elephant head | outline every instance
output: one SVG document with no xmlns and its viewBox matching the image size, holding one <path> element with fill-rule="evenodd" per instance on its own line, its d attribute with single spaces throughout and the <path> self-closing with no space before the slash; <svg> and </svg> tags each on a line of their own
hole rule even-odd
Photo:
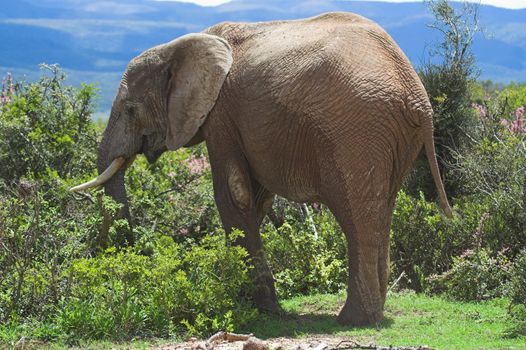
<svg viewBox="0 0 526 350">
<path fill-rule="evenodd" d="M 146 156 L 149 162 L 154 162 L 165 150 L 175 150 L 185 145 L 192 144 L 202 141 L 198 131 L 213 107 L 232 64 L 232 49 L 225 40 L 217 36 L 205 34 L 190 34 L 146 51 L 130 62 L 122 78 L 98 152 L 98 170 L 100 175 L 95 179 L 72 188 L 71 191 L 80 191 L 103 185 L 106 193 L 124 206 L 120 215 L 130 219 L 124 182 L 125 169 L 132 163 L 136 155 L 142 153 Z"/>
</svg>

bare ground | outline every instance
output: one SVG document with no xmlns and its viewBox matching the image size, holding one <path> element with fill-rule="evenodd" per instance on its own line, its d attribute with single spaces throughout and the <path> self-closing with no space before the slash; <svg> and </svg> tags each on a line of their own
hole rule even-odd
<svg viewBox="0 0 526 350">
<path fill-rule="evenodd" d="M 332 335 L 318 335 L 301 338 L 295 338 L 283 337 L 261 340 L 250 335 L 242 335 L 230 333 L 220 332 L 205 341 L 199 341 L 194 338 L 188 341 L 172 345 L 150 348 L 153 350 L 268 350 L 272 349 L 295 350 L 334 350 L 355 349 L 388 350 L 434 350 L 426 346 L 416 347 L 390 347 L 377 346 L 374 344 L 361 344 L 351 338 Z"/>
</svg>

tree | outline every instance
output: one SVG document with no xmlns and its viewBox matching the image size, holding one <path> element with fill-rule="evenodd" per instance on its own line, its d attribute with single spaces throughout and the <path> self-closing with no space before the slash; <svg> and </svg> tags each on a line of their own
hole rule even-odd
<svg viewBox="0 0 526 350">
<path fill-rule="evenodd" d="M 480 30 L 478 23 L 478 5 L 471 3 L 465 3 L 458 8 L 453 7 L 447 0 L 430 0 L 426 1 L 429 11 L 434 15 L 434 21 L 428 26 L 441 34 L 442 40 L 430 51 L 430 60 L 420 68 L 419 74 L 429 96 L 434 112 L 435 141 L 440 170 L 444 178 L 448 194 L 453 197 L 462 194 L 462 184 L 456 179 L 448 177 L 450 164 L 454 161 L 455 152 L 470 150 L 470 134 L 477 129 L 476 116 L 471 105 L 471 87 L 475 82 L 478 72 L 475 66 L 475 58 L 471 50 L 475 36 Z M 407 191 L 416 197 L 421 190 L 429 198 L 436 197 L 435 189 L 427 162 L 422 153 L 417 162 L 416 169 L 406 182 Z"/>
</svg>

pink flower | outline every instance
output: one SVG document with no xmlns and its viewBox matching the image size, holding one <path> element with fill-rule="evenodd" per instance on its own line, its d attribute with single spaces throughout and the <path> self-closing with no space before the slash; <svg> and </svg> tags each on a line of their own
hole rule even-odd
<svg viewBox="0 0 526 350">
<path fill-rule="evenodd" d="M 509 131 L 513 133 L 516 133 L 519 129 L 519 124 L 517 120 L 515 120 L 515 122 L 514 120 L 509 128 Z"/>
<path fill-rule="evenodd" d="M 313 209 L 318 210 L 320 207 L 319 203 L 315 203 L 317 202 L 313 203 L 312 204 Z"/>
<path fill-rule="evenodd" d="M 203 154 L 199 157 L 194 157 L 196 156 L 192 154 L 186 161 L 186 165 L 189 170 L 191 174 L 198 174 L 196 175 L 202 174 L 205 170 L 209 168 L 210 166 L 204 154 Z"/>
<path fill-rule="evenodd" d="M 516 109 L 515 114 L 516 119 L 518 120 L 522 120 L 524 116 L 525 108 L 524 106 L 520 106 L 520 107 Z"/>
<path fill-rule="evenodd" d="M 473 103 L 472 106 L 478 113 L 480 118 L 485 118 L 487 114 L 485 106 L 479 104 Z"/>
<path fill-rule="evenodd" d="M 501 119 L 500 124 L 505 127 L 507 127 L 510 132 L 515 134 L 522 133 L 526 133 L 526 128 L 525 107 L 521 106 L 515 110 L 514 117 L 515 118 L 511 123 L 507 120 L 505 119 Z"/>
<path fill-rule="evenodd" d="M 179 235 L 182 236 L 186 236 L 188 233 L 188 229 L 185 227 L 181 228 L 179 231 Z"/>
</svg>

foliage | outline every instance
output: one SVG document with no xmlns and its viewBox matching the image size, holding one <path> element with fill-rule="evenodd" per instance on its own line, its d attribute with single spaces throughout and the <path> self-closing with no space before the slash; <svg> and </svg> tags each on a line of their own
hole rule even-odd
<svg viewBox="0 0 526 350">
<path fill-rule="evenodd" d="M 431 53 L 431 57 L 435 56 L 435 60 L 427 62 L 419 69 L 419 75 L 427 91 L 434 113 L 434 133 L 436 152 L 441 172 L 445 180 L 445 186 L 449 195 L 453 197 L 463 194 L 463 184 L 456 177 L 450 176 L 448 165 L 453 161 L 453 151 L 464 150 L 468 151 L 470 147 L 470 134 L 475 131 L 476 117 L 471 105 L 471 90 L 477 75 L 474 56 L 470 50 L 475 36 L 479 30 L 477 15 L 477 6 L 471 3 L 464 3 L 461 9 L 454 7 L 446 0 L 431 0 L 426 2 L 430 11 L 434 17 L 434 21 L 429 26 L 441 34 L 442 40 Z M 409 194 L 418 197 L 418 192 L 423 191 L 427 198 L 436 198 L 435 186 L 425 157 L 422 152 L 416 163 L 415 170 L 408 178 L 404 187 Z"/>
<path fill-rule="evenodd" d="M 200 335 L 220 329 L 237 330 L 257 315 L 247 298 L 249 287 L 246 251 L 231 244 L 238 232 L 225 240 L 214 201 L 211 173 L 205 145 L 166 153 L 154 164 L 150 164 L 140 156 L 127 172 L 126 179 L 136 245 L 116 248 L 118 228 L 128 224 L 123 220 L 113 220 L 106 234 L 101 230 L 102 222 L 116 214 L 120 206 L 100 191 L 72 195 L 66 189 L 95 175 L 96 146 L 103 126 L 92 123 L 94 88 L 85 84 L 79 88 L 64 86 L 64 74 L 55 66 L 43 66 L 47 73 L 36 83 L 16 82 L 8 75 L 0 93 L 0 279 L 0 340 L 13 344 L 22 336 L 44 340 L 62 339 L 73 343 L 85 339 L 129 339 L 134 337 Z M 476 12 L 467 6 L 461 14 L 441 0 L 431 2 L 430 8 L 437 19 L 433 26 L 442 32 L 444 40 L 437 50 L 442 61 L 428 64 L 419 72 L 433 103 L 439 157 L 456 216 L 446 220 L 435 203 L 427 201 L 435 188 L 424 158 L 398 195 L 391 230 L 391 278 L 403 275 L 398 287 L 443 294 L 455 299 L 483 301 L 496 297 L 493 312 L 474 309 L 472 319 L 483 324 L 494 313 L 500 323 L 500 296 L 510 297 L 508 334 L 519 338 L 526 333 L 525 277 L 526 265 L 526 151 L 525 85 L 514 84 L 504 87 L 489 82 L 475 83 L 476 69 L 469 49 L 476 31 Z M 276 281 L 279 298 L 318 293 L 334 293 L 345 289 L 347 278 L 346 238 L 329 210 L 321 204 L 292 203 L 278 197 L 262 227 L 265 251 Z M 388 312 L 405 321 L 397 312 L 413 315 L 413 309 L 396 309 L 388 300 Z M 313 311 L 338 309 L 331 300 Z M 455 314 L 473 304 L 455 304 Z M 449 302 L 433 299 L 445 308 Z"/>
<path fill-rule="evenodd" d="M 526 106 L 526 84 L 511 83 L 507 86 L 499 93 L 498 98 L 500 105 L 504 105 L 504 110 L 503 108 L 502 114 L 508 115 L 512 115 L 518 108 Z"/>
<path fill-rule="evenodd" d="M 0 319 L 3 323 L 8 320 L 15 321 L 31 315 L 42 315 L 53 311 L 54 306 L 58 303 L 65 287 L 60 277 L 61 272 L 70 264 L 70 260 L 89 253 L 89 242 L 97 231 L 100 224 L 100 218 L 96 213 L 83 208 L 84 203 L 74 203 L 63 186 L 45 189 L 46 184 L 42 182 L 35 182 L 30 185 L 21 185 L 17 187 L 0 186 L 0 244 L 2 248 L 0 252 Z M 82 215 L 87 215 L 84 221 Z M 54 199 L 47 200 L 46 196 Z"/>
<path fill-rule="evenodd" d="M 444 218 L 437 204 L 425 201 L 422 192 L 419 198 L 413 198 L 401 190 L 398 195 L 391 228 L 391 257 L 392 265 L 391 270 L 395 277 L 403 274 L 407 277 L 400 282 L 401 286 L 410 288 L 419 291 L 426 289 L 426 277 L 447 271 L 451 266 L 453 257 L 461 254 L 470 244 L 472 234 L 477 226 L 478 220 L 484 209 L 475 203 L 467 203 L 454 208 L 456 214 L 454 218 L 450 220 Z"/>
<path fill-rule="evenodd" d="M 484 240 L 486 245 L 493 254 L 504 249 L 508 251 L 508 256 L 513 257 L 526 245 L 526 216 L 525 212 L 526 204 L 526 156 L 523 107 L 519 106 L 507 115 L 505 111 L 507 107 L 502 104 L 500 95 L 495 98 L 485 101 L 484 106 L 476 105 L 479 117 L 479 134 L 473 138 L 473 146 L 470 152 L 456 152 L 452 172 L 457 178 L 461 178 L 466 190 L 471 195 L 466 199 L 475 202 L 486 203 L 486 211 L 490 216 L 485 226 Z"/>
<path fill-rule="evenodd" d="M 9 77 L 8 86 L 0 105 L 0 164 L 10 164 L 0 167 L 0 178 L 7 182 L 26 176 L 39 179 L 48 176 L 57 176 L 62 178 L 92 173 L 92 165 L 96 156 L 92 150 L 96 148 L 96 132 L 90 118 L 93 111 L 93 98 L 96 91 L 92 85 L 84 85 L 79 89 L 63 85 L 65 74 L 56 66 L 43 65 L 42 68 L 49 71 L 49 75 L 44 75 L 37 83 L 13 83 Z"/>
<path fill-rule="evenodd" d="M 100 234 L 101 223 L 106 215 L 114 216 L 120 206 L 100 191 L 78 195 L 70 193 L 67 188 L 94 175 L 97 141 L 101 128 L 94 125 L 90 119 L 93 89 L 85 85 L 79 89 L 63 85 L 65 75 L 56 67 L 47 67 L 51 72 L 36 83 L 13 82 L 11 77 L 5 82 L 0 109 L 0 157 L 2 161 L 0 187 L 0 324 L 13 325 L 10 337 L 25 335 L 46 340 L 68 335 L 73 339 L 109 337 L 124 338 L 140 335 L 168 335 L 179 332 L 199 333 L 237 326 L 253 316 L 253 309 L 239 294 L 246 280 L 245 253 L 220 239 L 218 214 L 213 203 L 211 180 L 204 147 L 169 153 L 151 167 L 142 157 L 138 159 L 126 177 L 136 225 L 133 232 L 137 239 L 137 245 L 123 250 L 100 251 L 118 241 L 117 228 L 127 223 L 120 219 L 112 223 L 106 237 Z M 169 299 L 170 293 L 186 293 L 186 299 Z M 33 143 L 22 141 L 29 137 Z"/>
<path fill-rule="evenodd" d="M 8 77 L 0 109 L 0 223 L 0 322 L 16 322 L 27 317 L 52 313 L 65 287 L 59 277 L 62 270 L 70 264 L 71 259 L 89 254 L 101 222 L 98 202 L 89 207 L 83 201 L 77 201 L 67 192 L 68 182 L 60 179 L 87 173 L 95 159 L 93 149 L 95 145 L 96 129 L 90 119 L 94 89 L 84 84 L 80 89 L 63 86 L 64 74 L 55 66 L 43 66 L 51 75 L 45 75 L 36 83 L 13 82 L 12 78 Z"/>
<path fill-rule="evenodd" d="M 278 297 L 285 298 L 301 294 L 323 293 L 336 292 L 342 290 L 346 284 L 347 278 L 347 264 L 345 236 L 332 215 L 327 208 L 322 208 L 316 203 L 317 208 L 313 216 L 313 223 L 316 234 L 306 219 L 297 217 L 308 214 L 304 211 L 300 211 L 297 206 L 286 206 L 285 222 L 281 227 L 277 228 L 269 224 L 265 225 L 262 235 L 266 254 L 275 279 Z"/>
<path fill-rule="evenodd" d="M 451 269 L 440 275 L 432 276 L 429 277 L 431 288 L 437 291 L 442 291 L 448 296 L 456 300 L 477 301 L 485 300 L 506 295 L 507 280 L 509 282 L 511 264 L 508 259 L 503 253 L 499 254 L 495 258 L 490 256 L 490 251 L 484 248 L 476 250 L 468 250 L 458 257 L 454 257 Z"/>
<path fill-rule="evenodd" d="M 526 336 L 526 291 L 525 287 L 526 285 L 526 250 L 522 250 L 516 259 L 511 274 L 511 281 L 509 295 L 511 302 L 510 306 L 508 310 L 510 321 L 510 326 L 508 330 L 508 335 L 513 337 Z"/>
<path fill-rule="evenodd" d="M 479 118 L 478 133 L 474 135 L 470 152 L 454 152 L 455 162 L 451 172 L 464 183 L 465 191 L 471 195 L 463 197 L 464 203 L 478 203 L 479 209 L 480 221 L 473 235 L 473 243 L 460 254 L 455 256 L 450 269 L 429 278 L 433 289 L 442 291 L 454 298 L 464 300 L 477 300 L 505 295 L 510 286 L 511 266 L 522 248 L 526 245 L 526 216 L 524 212 L 526 201 L 526 180 L 525 176 L 526 164 L 524 129 L 524 114 L 523 107 L 519 106 L 507 115 L 507 101 L 499 94 L 490 97 L 479 104 L 473 106 Z"/>
<path fill-rule="evenodd" d="M 204 238 L 202 244 L 189 247 L 176 243 L 170 237 L 160 236 L 153 242 L 154 248 L 149 256 L 142 255 L 133 247 L 118 251 L 112 248 L 95 257 L 75 260 L 67 273 L 70 284 L 69 293 L 59 314 L 57 322 L 65 333 L 71 338 L 114 339 L 127 339 L 138 336 L 166 336 L 181 334 L 200 334 L 219 329 L 232 330 L 255 315 L 245 299 L 239 297 L 239 290 L 248 280 L 248 272 L 244 259 L 247 253 L 241 247 L 224 244 L 224 234 L 219 233 Z"/>
<path fill-rule="evenodd" d="M 165 154 L 155 163 L 150 165 L 144 157 L 139 157 L 135 162 L 133 167 L 127 172 L 126 181 L 129 194 L 131 213 L 136 226 L 136 239 L 148 250 L 148 237 L 138 231 L 146 227 L 152 231 L 173 237 L 178 242 L 189 240 L 196 242 L 205 235 L 216 230 L 220 227 L 220 222 L 214 199 L 210 169 L 206 162 L 206 149 L 203 144 L 190 150 L 182 150 Z M 200 159 L 200 164 L 196 167 L 194 159 Z"/>
</svg>

